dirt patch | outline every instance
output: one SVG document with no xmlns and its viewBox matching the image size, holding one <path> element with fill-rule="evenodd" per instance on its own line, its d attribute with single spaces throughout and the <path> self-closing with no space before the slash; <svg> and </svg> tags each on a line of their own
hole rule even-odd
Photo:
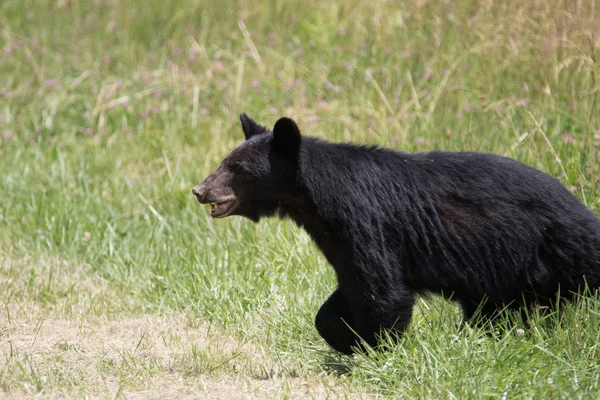
<svg viewBox="0 0 600 400">
<path fill-rule="evenodd" d="M 89 268 L 60 260 L 16 260 L 0 256 L 0 397 L 20 398 L 41 395 L 45 397 L 140 398 L 203 398 L 220 399 L 360 397 L 365 396 L 348 392 L 335 376 L 320 375 L 298 364 L 283 361 L 274 349 L 267 348 L 262 339 L 254 337 L 243 338 L 230 336 L 226 330 L 182 313 L 166 315 L 143 315 L 106 282 L 89 273 Z"/>
<path fill-rule="evenodd" d="M 74 320 L 62 319 L 30 309 L 31 313 L 24 313 L 22 308 L 17 315 L 9 316 L 4 310 L 0 315 L 0 362 L 14 373 L 13 384 L 3 381 L 4 390 L 15 394 L 56 393 L 113 397 L 121 394 L 129 398 L 186 398 L 239 399 L 284 397 L 303 398 L 319 398 L 341 394 L 326 376 L 323 380 L 311 381 L 296 377 L 281 376 L 268 379 L 260 379 L 256 377 L 265 366 L 272 362 L 264 350 L 248 342 L 241 344 L 206 324 L 197 326 L 184 315 L 135 317 L 112 320 L 96 318 Z"/>
<path fill-rule="evenodd" d="M 13 260 L 0 257 L 0 396 L 14 398 L 40 395 L 53 397 L 134 398 L 184 398 L 240 399 L 293 397 L 298 398 L 349 397 L 333 377 L 298 371 L 284 362 L 258 338 L 234 338 L 221 328 L 183 314 L 159 315 L 139 315 L 132 311 L 135 307 L 123 306 L 127 301 L 105 282 L 89 274 L 86 268 L 59 260 Z"/>
</svg>

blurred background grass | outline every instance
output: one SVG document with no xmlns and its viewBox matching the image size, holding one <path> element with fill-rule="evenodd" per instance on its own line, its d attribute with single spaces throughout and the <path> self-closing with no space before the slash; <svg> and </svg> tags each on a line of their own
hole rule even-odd
<svg viewBox="0 0 600 400">
<path fill-rule="evenodd" d="M 377 144 L 405 151 L 478 150 L 510 156 L 555 175 L 597 213 L 600 209 L 600 127 L 599 84 L 600 14 L 595 0 L 504 1 L 480 0 L 331 1 L 164 1 L 3 0 L 0 4 L 0 249 L 5 261 L 0 286 L 4 305 L 32 299 L 39 306 L 69 314 L 111 315 L 178 312 L 223 326 L 234 335 L 258 341 L 271 350 L 275 359 L 307 374 L 318 372 L 327 349 L 312 327 L 313 315 L 335 285 L 334 274 L 305 234 L 290 223 L 272 220 L 256 225 L 239 218 L 213 222 L 190 194 L 191 187 L 203 179 L 242 138 L 238 115 L 244 111 L 268 127 L 280 116 L 295 117 L 304 133 L 333 140 Z M 402 373 L 402 377 L 383 379 L 382 366 L 403 362 L 422 365 L 420 342 L 407 342 L 404 362 L 389 354 L 380 364 L 356 366 L 352 375 L 370 391 L 428 397 L 501 393 L 510 379 L 518 383 L 513 396 L 547 393 L 531 383 L 534 366 L 508 371 L 498 368 L 482 381 L 466 365 L 454 379 L 434 368 Z M 423 318 L 412 328 L 423 336 L 448 338 L 440 356 L 470 361 L 474 350 L 467 342 L 464 354 L 451 355 L 458 314 L 454 307 L 427 301 L 451 314 L 428 328 Z M 590 351 L 564 369 L 547 355 L 532 359 L 548 374 L 558 373 L 567 384 L 584 379 L 589 390 L 599 388 Z M 84 275 L 111 287 L 111 292 L 92 293 L 65 281 L 64 263 L 41 270 L 42 259 L 66 260 L 81 266 Z M 481 365 L 495 358 L 497 348 L 491 344 Z M 591 330 L 578 351 L 587 348 L 596 337 Z M 568 340 L 561 335 L 554 344 L 559 348 Z M 577 394 L 586 385 L 568 386 Z"/>
</svg>

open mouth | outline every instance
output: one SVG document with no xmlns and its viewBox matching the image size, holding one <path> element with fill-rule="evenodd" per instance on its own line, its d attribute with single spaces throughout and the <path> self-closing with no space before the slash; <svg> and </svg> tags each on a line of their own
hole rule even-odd
<svg viewBox="0 0 600 400">
<path fill-rule="evenodd" d="M 234 210 L 237 203 L 237 201 L 234 197 L 233 199 L 228 199 L 224 201 L 214 202 L 210 202 L 210 213 L 211 217 L 216 218 L 222 218 L 228 216 Z"/>
</svg>

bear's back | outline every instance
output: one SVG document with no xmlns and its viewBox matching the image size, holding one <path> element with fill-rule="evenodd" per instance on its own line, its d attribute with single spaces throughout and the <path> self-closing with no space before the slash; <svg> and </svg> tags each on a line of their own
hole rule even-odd
<svg viewBox="0 0 600 400">
<path fill-rule="evenodd" d="M 461 152 L 404 153 L 386 149 L 315 141 L 309 143 L 304 154 L 304 174 L 319 215 L 333 225 L 341 243 L 354 243 L 329 259 L 350 260 L 372 256 L 391 269 L 402 268 L 404 278 L 414 290 L 453 293 L 478 299 L 485 294 L 500 302 L 517 298 L 522 290 L 536 289 L 550 295 L 559 281 L 567 290 L 581 285 L 581 275 L 587 276 L 600 286 L 600 220 L 557 180 L 545 173 L 512 159 L 487 153 Z"/>
</svg>

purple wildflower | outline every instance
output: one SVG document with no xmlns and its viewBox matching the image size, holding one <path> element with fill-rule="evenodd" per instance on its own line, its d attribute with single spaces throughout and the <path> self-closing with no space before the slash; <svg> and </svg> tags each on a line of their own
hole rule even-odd
<svg viewBox="0 0 600 400">
<path fill-rule="evenodd" d="M 307 122 L 310 123 L 314 123 L 318 122 L 319 118 L 317 115 L 312 115 L 305 118 L 306 123 Z"/>
<path fill-rule="evenodd" d="M 575 143 L 575 139 L 573 137 L 570 133 L 566 133 L 565 135 L 564 133 L 564 143 L 567 144 Z"/>
<path fill-rule="evenodd" d="M 423 80 L 429 80 L 432 74 L 432 69 L 428 67 L 427 67 L 424 72 L 423 76 Z"/>
</svg>

